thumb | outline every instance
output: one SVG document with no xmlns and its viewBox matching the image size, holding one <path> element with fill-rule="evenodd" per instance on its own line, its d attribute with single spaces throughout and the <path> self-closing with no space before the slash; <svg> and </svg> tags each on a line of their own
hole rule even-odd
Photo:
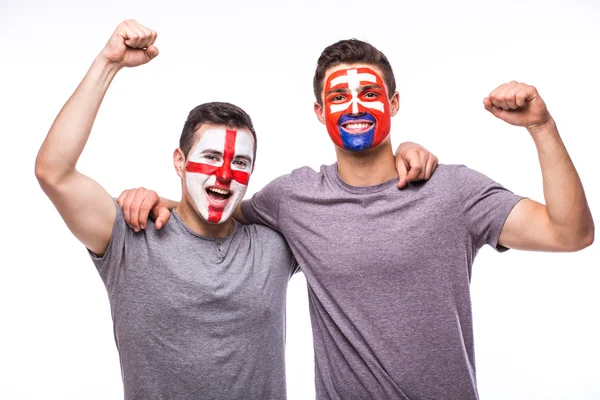
<svg viewBox="0 0 600 400">
<path fill-rule="evenodd" d="M 397 156 L 396 163 L 396 167 L 398 175 L 399 180 L 397 186 L 400 189 L 407 185 L 406 179 L 408 172 L 407 166 L 403 160 L 400 156 Z"/>
<path fill-rule="evenodd" d="M 147 57 L 148 61 L 149 61 L 156 57 L 159 53 L 159 51 L 157 47 L 153 45 L 151 45 L 146 48 L 145 53 Z"/>
</svg>

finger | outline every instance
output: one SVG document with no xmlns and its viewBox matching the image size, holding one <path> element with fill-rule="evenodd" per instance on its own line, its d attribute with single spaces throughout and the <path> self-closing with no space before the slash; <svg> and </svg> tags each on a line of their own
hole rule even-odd
<svg viewBox="0 0 600 400">
<path fill-rule="evenodd" d="M 506 98 L 506 94 L 508 90 L 508 85 L 504 85 L 504 87 L 499 90 L 494 96 L 490 98 L 495 107 L 501 108 L 506 110 L 510 108 L 507 103 Z"/>
<path fill-rule="evenodd" d="M 420 158 L 421 164 L 423 167 L 418 177 L 419 180 L 424 180 L 425 178 L 426 172 L 426 168 L 430 154 L 427 150 L 423 150 Z"/>
<path fill-rule="evenodd" d="M 150 43 L 149 44 L 149 45 L 153 45 L 155 42 L 157 38 L 157 34 L 158 35 L 156 31 L 150 29 L 150 31 L 152 38 Z"/>
<path fill-rule="evenodd" d="M 123 212 L 125 221 L 132 230 L 133 228 L 131 222 L 129 210 L 130 204 L 132 201 L 134 197 L 133 191 L 129 190 L 127 194 L 123 200 L 121 207 Z"/>
<path fill-rule="evenodd" d="M 526 90 L 523 89 L 525 88 L 520 88 L 515 94 L 515 101 L 518 107 L 522 107 L 526 106 L 527 102 L 528 94 Z"/>
<path fill-rule="evenodd" d="M 428 180 L 431 176 L 437 165 L 437 159 L 435 156 L 431 155 L 429 158 L 425 168 L 424 180 Z"/>
<path fill-rule="evenodd" d="M 418 180 L 418 176 L 421 174 L 423 167 L 419 155 L 415 152 L 407 154 L 407 160 L 409 165 L 408 172 L 406 179 L 406 183 Z"/>
<path fill-rule="evenodd" d="M 501 114 L 505 111 L 495 106 L 494 105 L 488 97 L 486 97 L 483 102 L 484 104 L 484 108 L 498 118 L 501 118 Z"/>
<path fill-rule="evenodd" d="M 147 220 L 150 213 L 154 205 L 158 201 L 158 196 L 151 195 L 155 192 L 149 191 L 143 199 L 139 209 L 138 219 L 140 228 L 145 229 L 147 225 Z"/>
<path fill-rule="evenodd" d="M 158 206 L 156 212 L 156 222 L 155 224 L 157 229 L 161 229 L 167 222 L 169 219 L 171 214 L 169 210 L 165 207 L 161 206 Z"/>
<path fill-rule="evenodd" d="M 133 20 L 127 20 L 127 34 L 128 38 L 125 42 L 126 45 L 132 48 L 140 48 L 140 44 L 144 39 L 145 36 L 143 31 L 140 26 L 140 24 Z"/>
<path fill-rule="evenodd" d="M 408 166 L 404 161 L 401 156 L 398 155 L 396 158 L 396 168 L 398 175 L 399 180 L 397 186 L 400 189 L 406 186 L 406 179 L 408 172 L 407 166 L 408 168 Z"/>
<path fill-rule="evenodd" d="M 153 44 L 153 36 L 151 30 L 145 27 L 141 26 L 140 27 L 140 28 L 143 34 L 142 39 L 141 39 L 139 44 L 138 45 L 142 48 L 146 48 L 152 44 Z"/>
<path fill-rule="evenodd" d="M 136 190 L 135 196 L 133 200 L 130 205 L 130 211 L 129 209 L 130 217 L 130 222 L 134 231 L 138 233 L 140 229 L 139 218 L 139 213 L 141 205 L 145 197 L 147 191 L 145 188 L 141 187 Z"/>
<path fill-rule="evenodd" d="M 505 98 L 508 108 L 514 110 L 519 108 L 519 107 L 517 103 L 515 95 L 519 89 L 519 87 L 515 81 L 512 81 L 507 90 L 505 94 Z"/>
<path fill-rule="evenodd" d="M 129 190 L 126 190 L 121 193 L 121 194 L 117 199 L 117 203 L 121 208 L 123 207 L 123 203 L 129 192 Z"/>
</svg>

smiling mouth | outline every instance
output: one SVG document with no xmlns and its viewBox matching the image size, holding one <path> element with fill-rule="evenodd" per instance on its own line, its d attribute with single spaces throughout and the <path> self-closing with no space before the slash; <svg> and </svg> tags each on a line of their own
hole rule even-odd
<svg viewBox="0 0 600 400">
<path fill-rule="evenodd" d="M 370 121 L 362 120 L 364 121 L 348 121 L 340 125 L 347 133 L 352 134 L 360 134 L 364 133 L 368 131 L 373 127 L 374 123 Z"/>
<path fill-rule="evenodd" d="M 214 187 L 210 187 L 206 189 L 206 192 L 209 198 L 217 202 L 225 201 L 226 200 L 230 197 L 231 197 L 232 193 L 231 191 L 226 189 Z"/>
</svg>

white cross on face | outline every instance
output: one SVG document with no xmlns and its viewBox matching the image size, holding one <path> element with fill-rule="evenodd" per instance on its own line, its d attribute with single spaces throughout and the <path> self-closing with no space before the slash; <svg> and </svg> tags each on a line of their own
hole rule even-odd
<svg viewBox="0 0 600 400">
<path fill-rule="evenodd" d="M 382 112 L 384 111 L 384 104 L 380 101 L 372 101 L 364 102 L 359 99 L 358 95 L 358 91 L 361 81 L 364 82 L 377 83 L 376 76 L 369 73 L 360 73 L 360 75 L 356 69 L 351 69 L 347 71 L 346 75 L 339 76 L 331 80 L 329 89 L 341 84 L 347 83 L 349 89 L 352 97 L 348 102 L 341 104 L 332 104 L 330 107 L 330 113 L 334 113 L 343 111 L 352 106 L 352 113 L 355 114 L 359 113 L 358 104 L 360 104 L 364 107 L 378 110 Z"/>
</svg>

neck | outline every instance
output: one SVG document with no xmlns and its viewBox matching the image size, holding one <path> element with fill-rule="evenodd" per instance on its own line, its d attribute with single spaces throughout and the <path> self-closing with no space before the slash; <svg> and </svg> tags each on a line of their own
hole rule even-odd
<svg viewBox="0 0 600 400">
<path fill-rule="evenodd" d="M 339 175 L 344 182 L 352 186 L 373 186 L 387 181 L 397 176 L 397 171 L 395 165 L 395 158 L 392 152 L 389 136 L 384 142 L 374 148 L 367 150 L 358 152 L 354 152 L 343 149 L 336 146 L 336 151 Z"/>
<path fill-rule="evenodd" d="M 183 197 L 179 204 L 175 210 L 187 227 L 195 233 L 205 237 L 224 238 L 228 236 L 233 232 L 234 224 L 232 217 L 222 223 L 216 224 L 207 222 L 202 218 L 197 210 Z"/>
</svg>

